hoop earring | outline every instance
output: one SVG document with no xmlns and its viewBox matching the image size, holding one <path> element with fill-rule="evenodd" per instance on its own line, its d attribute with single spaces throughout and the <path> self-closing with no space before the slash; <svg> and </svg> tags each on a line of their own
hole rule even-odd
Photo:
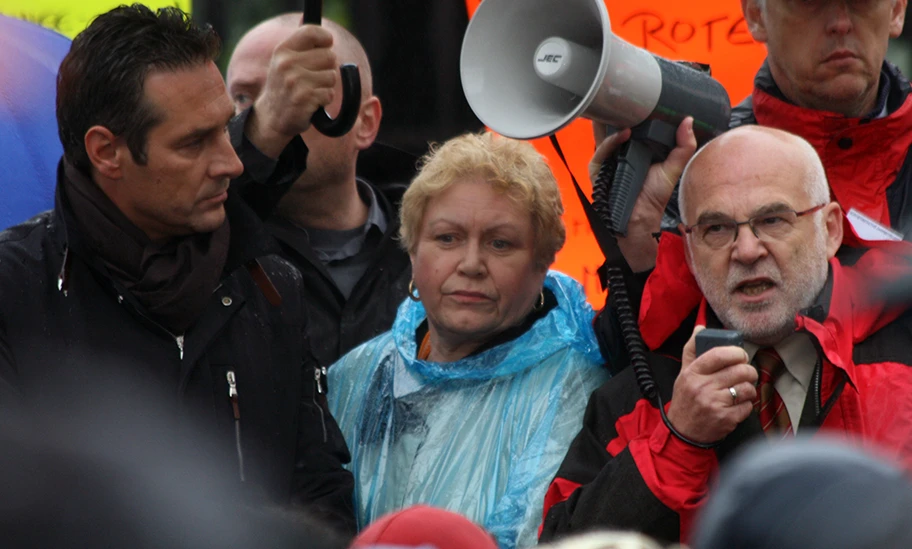
<svg viewBox="0 0 912 549">
<path fill-rule="evenodd" d="M 545 298 L 543 292 L 543 288 L 540 292 L 539 300 L 538 301 L 533 307 L 533 311 L 538 311 L 542 310 L 544 306 Z"/>
<path fill-rule="evenodd" d="M 408 298 L 416 302 L 420 302 L 420 296 L 416 292 L 414 286 L 414 281 L 413 279 L 409 281 L 408 290 Z"/>
</svg>

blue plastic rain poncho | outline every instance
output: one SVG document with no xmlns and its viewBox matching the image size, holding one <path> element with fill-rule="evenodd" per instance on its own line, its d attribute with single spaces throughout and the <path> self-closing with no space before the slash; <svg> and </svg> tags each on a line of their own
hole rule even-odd
<svg viewBox="0 0 912 549">
<path fill-rule="evenodd" d="M 435 363 L 417 360 L 416 330 L 426 317 L 423 305 L 406 299 L 400 307 L 392 330 L 353 350 L 329 369 L 330 405 L 352 452 L 351 467 L 355 477 L 355 507 L 360 528 L 385 514 L 419 502 L 461 513 L 494 533 L 503 549 L 535 545 L 545 492 L 580 427 L 588 395 L 607 379 L 592 326 L 593 313 L 579 284 L 565 275 L 551 271 L 544 281 L 559 303 L 518 338 L 454 363 Z"/>
</svg>

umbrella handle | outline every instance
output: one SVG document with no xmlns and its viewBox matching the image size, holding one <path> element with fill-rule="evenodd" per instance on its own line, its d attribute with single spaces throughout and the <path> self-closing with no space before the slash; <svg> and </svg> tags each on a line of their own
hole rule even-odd
<svg viewBox="0 0 912 549">
<path fill-rule="evenodd" d="M 340 68 L 343 95 L 341 108 L 338 116 L 333 120 L 321 106 L 314 114 L 311 120 L 312 125 L 323 134 L 332 137 L 339 137 L 349 132 L 357 119 L 360 110 L 361 90 L 360 74 L 356 64 L 344 64 Z M 322 0 L 304 0 L 303 24 L 321 25 L 322 17 Z"/>
</svg>

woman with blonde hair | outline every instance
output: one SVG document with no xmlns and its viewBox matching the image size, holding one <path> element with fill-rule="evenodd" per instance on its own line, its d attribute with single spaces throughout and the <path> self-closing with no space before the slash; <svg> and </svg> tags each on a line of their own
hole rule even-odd
<svg viewBox="0 0 912 549">
<path fill-rule="evenodd" d="M 535 544 L 545 491 L 581 424 L 586 399 L 607 377 L 592 327 L 593 313 L 578 282 L 548 269 L 565 240 L 560 193 L 546 161 L 530 144 L 484 133 L 458 136 L 432 151 L 404 196 L 401 211 L 401 242 L 410 255 L 414 274 L 409 297 L 400 307 L 392 330 L 354 349 L 329 370 L 330 406 L 351 449 L 357 520 L 362 527 L 388 512 L 421 503 L 459 512 L 490 531 L 504 549 Z"/>
</svg>

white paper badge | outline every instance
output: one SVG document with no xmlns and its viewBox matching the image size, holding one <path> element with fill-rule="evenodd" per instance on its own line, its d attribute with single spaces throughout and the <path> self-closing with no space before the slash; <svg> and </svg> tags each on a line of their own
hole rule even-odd
<svg viewBox="0 0 912 549">
<path fill-rule="evenodd" d="M 853 208 L 847 213 L 847 218 L 858 236 L 867 241 L 900 241 L 904 238 L 902 234 L 890 228 L 883 225 Z"/>
</svg>

